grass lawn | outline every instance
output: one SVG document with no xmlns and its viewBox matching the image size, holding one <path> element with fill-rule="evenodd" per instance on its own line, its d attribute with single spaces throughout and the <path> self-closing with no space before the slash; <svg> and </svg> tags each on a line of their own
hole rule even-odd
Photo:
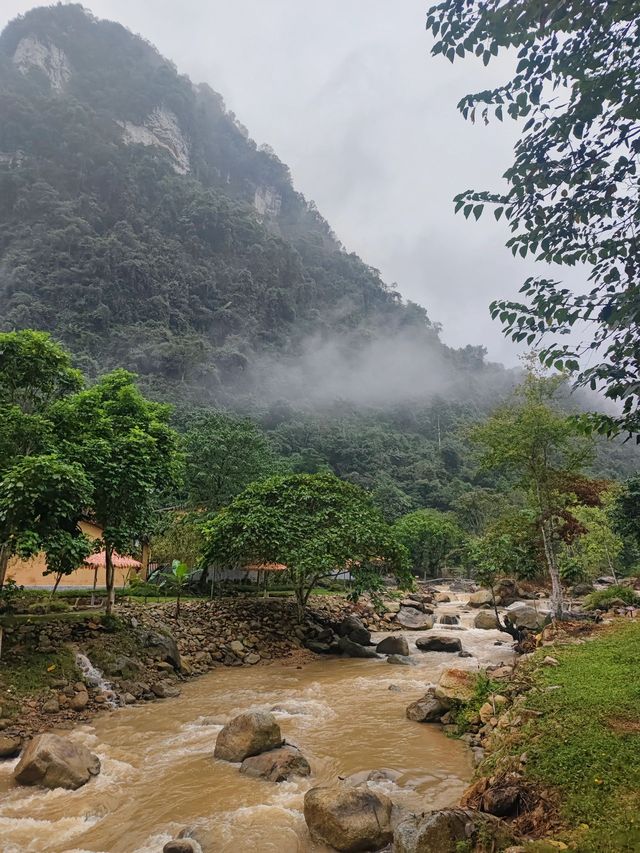
<svg viewBox="0 0 640 853">
<path fill-rule="evenodd" d="M 586 853 L 620 853 L 624 851 L 640 851 L 640 623 L 628 622 L 605 630 L 583 644 L 572 646 L 545 647 L 544 654 L 552 654 L 561 664 L 557 667 L 539 667 L 534 677 L 540 690 L 528 696 L 527 706 L 543 713 L 522 728 L 527 755 L 526 774 L 528 778 L 558 791 L 561 803 L 561 816 L 572 830 L 566 840 L 573 849 Z"/>
</svg>

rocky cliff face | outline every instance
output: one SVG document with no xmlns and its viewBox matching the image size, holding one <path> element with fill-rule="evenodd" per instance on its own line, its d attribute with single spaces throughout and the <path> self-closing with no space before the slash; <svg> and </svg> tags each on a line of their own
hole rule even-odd
<svg viewBox="0 0 640 853">
<path fill-rule="evenodd" d="M 190 170 L 190 160 L 189 145 L 183 134 L 176 116 L 172 111 L 163 107 L 156 107 L 147 118 L 143 125 L 137 125 L 130 121 L 118 121 L 119 126 L 123 128 L 123 139 L 126 144 L 141 144 L 147 146 L 155 146 L 169 153 L 173 161 L 173 167 L 178 174 L 187 174 Z"/>
<path fill-rule="evenodd" d="M 52 89 L 59 92 L 63 91 L 71 76 L 72 72 L 70 64 L 65 52 L 55 45 L 40 40 L 35 35 L 29 35 L 20 40 L 13 55 L 13 63 L 19 72 L 26 75 L 35 69 L 43 73 L 48 80 Z"/>
</svg>

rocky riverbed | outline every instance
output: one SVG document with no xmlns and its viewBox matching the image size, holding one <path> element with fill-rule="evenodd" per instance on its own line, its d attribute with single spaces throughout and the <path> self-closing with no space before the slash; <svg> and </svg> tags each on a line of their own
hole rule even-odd
<svg viewBox="0 0 640 853">
<path fill-rule="evenodd" d="M 304 796 L 311 788 L 341 784 L 340 777 L 353 777 L 384 796 L 408 815 L 456 805 L 472 775 L 472 756 L 465 744 L 447 739 L 440 727 L 409 720 L 405 709 L 452 667 L 476 673 L 483 667 L 510 663 L 512 638 L 497 631 L 472 627 L 478 611 L 467 606 L 468 592 L 437 590 L 403 601 L 395 598 L 386 614 L 375 615 L 370 604 L 354 606 L 324 598 L 315 603 L 303 638 L 286 616 L 288 602 L 265 602 L 269 617 L 258 620 L 255 614 L 265 610 L 265 603 L 257 600 L 220 605 L 234 608 L 236 623 L 230 628 L 228 610 L 218 625 L 208 603 L 195 604 L 202 616 L 181 628 L 172 623 L 171 608 L 125 608 L 120 616 L 134 632 L 162 633 L 159 622 L 174 633 L 181 666 L 162 660 L 168 647 L 151 644 L 140 662 L 145 672 L 181 692 L 179 698 L 147 705 L 138 702 L 75 726 L 70 739 L 98 756 L 102 770 L 96 778 L 72 793 L 18 787 L 11 781 L 16 759 L 0 763 L 0 833 L 12 841 L 11 853 L 35 850 L 158 851 L 181 831 L 195 828 L 206 833 L 213 851 L 252 849 L 287 851 L 327 850 L 323 842 L 310 840 L 304 817 Z M 238 772 L 238 766 L 213 757 L 216 739 L 224 724 L 236 715 L 250 710 L 274 714 L 286 742 L 297 748 L 310 766 L 310 775 L 276 783 Z M 428 636 L 459 638 L 461 649 L 421 651 L 417 641 Z M 402 611 L 430 617 L 433 628 L 403 630 L 395 617 Z M 374 653 L 370 660 L 333 655 L 346 640 Z M 111 635 L 98 631 L 92 645 L 82 648 L 97 657 L 100 643 L 105 650 Z M 117 699 L 134 679 L 110 673 Z M 305 648 L 314 642 L 329 647 L 322 658 Z M 212 669 L 197 680 L 181 672 L 185 659 L 193 674 Z M 283 636 L 282 624 L 290 624 L 291 636 Z M 246 658 L 259 653 L 260 663 Z M 210 656 L 197 659 L 199 650 Z"/>
</svg>

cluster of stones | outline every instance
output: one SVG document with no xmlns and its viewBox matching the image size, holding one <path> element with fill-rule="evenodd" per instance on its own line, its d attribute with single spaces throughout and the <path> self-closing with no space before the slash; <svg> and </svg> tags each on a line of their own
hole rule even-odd
<svg viewBox="0 0 640 853">
<path fill-rule="evenodd" d="M 305 793 L 303 809 L 305 821 L 313 842 L 347 853 L 384 850 L 392 843 L 395 853 L 431 853 L 456 850 L 460 842 L 470 843 L 490 832 L 495 842 L 509 840 L 506 829 L 493 815 L 464 808 L 449 809 L 413 814 L 393 803 L 389 797 L 371 788 L 369 783 L 389 778 L 386 771 L 375 771 L 362 778 L 360 773 L 331 785 L 314 786 Z M 312 771 L 309 764 L 299 750 L 283 742 L 279 726 L 271 713 L 249 711 L 234 718 L 219 732 L 215 747 L 214 758 L 240 764 L 240 773 L 276 783 L 298 776 L 309 776 Z M 177 838 L 164 845 L 163 853 L 213 853 L 216 844 L 206 829 L 196 826 L 184 828 Z"/>
</svg>

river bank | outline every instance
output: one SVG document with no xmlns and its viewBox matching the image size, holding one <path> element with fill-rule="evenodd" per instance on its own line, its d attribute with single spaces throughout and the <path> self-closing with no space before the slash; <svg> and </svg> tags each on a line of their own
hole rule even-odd
<svg viewBox="0 0 640 853">
<path fill-rule="evenodd" d="M 640 802 L 640 621 L 619 617 L 602 626 L 576 624 L 556 631 L 549 626 L 542 635 L 543 648 L 521 659 L 507 683 L 489 685 L 484 705 L 472 702 L 460 708 L 457 719 L 464 740 L 483 753 L 474 782 L 462 797 L 462 805 L 504 817 L 519 837 L 531 839 L 515 848 L 520 853 L 549 853 L 560 848 L 587 853 L 634 853 L 640 849 L 640 825 L 638 817 Z"/>
</svg>

